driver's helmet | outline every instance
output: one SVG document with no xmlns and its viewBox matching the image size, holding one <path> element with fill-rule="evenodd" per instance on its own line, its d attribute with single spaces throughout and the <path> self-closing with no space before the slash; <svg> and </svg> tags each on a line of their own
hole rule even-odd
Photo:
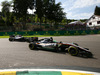
<svg viewBox="0 0 100 75">
<path fill-rule="evenodd" d="M 50 37 L 50 41 L 53 41 L 53 39 L 54 38 Z"/>
</svg>

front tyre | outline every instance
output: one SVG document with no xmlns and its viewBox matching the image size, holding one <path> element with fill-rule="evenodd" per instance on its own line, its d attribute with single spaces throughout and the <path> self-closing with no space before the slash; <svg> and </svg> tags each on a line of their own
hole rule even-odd
<svg viewBox="0 0 100 75">
<path fill-rule="evenodd" d="M 69 54 L 71 54 L 73 56 L 77 56 L 79 52 L 77 48 L 72 46 L 71 45 L 68 49 Z"/>
<path fill-rule="evenodd" d="M 36 49 L 35 48 L 35 45 L 33 44 L 29 44 L 29 48 L 32 50 Z"/>
</svg>

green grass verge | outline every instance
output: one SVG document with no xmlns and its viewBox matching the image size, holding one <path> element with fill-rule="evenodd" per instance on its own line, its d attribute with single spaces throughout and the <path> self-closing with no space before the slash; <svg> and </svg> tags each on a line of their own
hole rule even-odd
<svg viewBox="0 0 100 75">
<path fill-rule="evenodd" d="M 27 35 L 23 37 L 48 37 L 61 36 L 83 36 L 81 35 L 29 35 L 27 36 Z M 0 38 L 9 38 L 9 36 L 0 36 Z"/>
<path fill-rule="evenodd" d="M 26 37 L 50 37 L 54 35 L 31 35 L 29 36 L 23 36 Z"/>
<path fill-rule="evenodd" d="M 29 36 L 23 36 L 26 37 L 51 37 L 51 35 L 31 35 Z M 0 38 L 9 38 L 9 36 L 0 36 Z M 53 36 L 53 35 L 52 34 L 52 36 Z"/>
<path fill-rule="evenodd" d="M 9 38 L 9 36 L 0 36 L 0 38 Z"/>
</svg>

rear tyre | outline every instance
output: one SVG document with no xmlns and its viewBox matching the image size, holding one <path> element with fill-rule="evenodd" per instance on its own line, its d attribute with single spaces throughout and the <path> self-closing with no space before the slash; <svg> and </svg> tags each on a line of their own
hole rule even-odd
<svg viewBox="0 0 100 75">
<path fill-rule="evenodd" d="M 29 44 L 29 48 L 32 50 L 36 49 L 35 48 L 35 45 L 33 44 Z"/>
<path fill-rule="evenodd" d="M 69 54 L 71 54 L 73 56 L 77 56 L 79 52 L 77 48 L 72 46 L 71 47 L 70 46 L 68 50 Z"/>
<path fill-rule="evenodd" d="M 11 38 L 9 38 L 9 41 L 13 41 L 13 39 Z"/>
</svg>

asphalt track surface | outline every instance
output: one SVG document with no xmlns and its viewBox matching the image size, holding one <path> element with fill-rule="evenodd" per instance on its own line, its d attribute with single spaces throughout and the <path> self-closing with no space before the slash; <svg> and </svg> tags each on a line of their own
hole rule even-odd
<svg viewBox="0 0 100 75">
<path fill-rule="evenodd" d="M 30 44 L 26 42 L 9 42 L 8 38 L 0 38 L 0 66 L 1 70 L 3 67 L 4 69 L 9 68 L 17 68 L 30 67 L 28 68 L 33 67 L 37 67 L 54 66 L 58 67 L 59 66 L 67 66 L 76 67 L 74 66 L 83 67 L 100 68 L 100 35 L 87 35 L 85 36 L 60 36 L 54 37 L 53 36 L 54 40 L 61 41 L 67 43 L 75 42 L 79 44 L 80 46 L 84 47 L 89 48 L 94 55 L 94 57 L 92 58 L 86 58 L 78 56 L 71 56 L 71 55 L 67 53 L 68 54 L 64 53 L 58 53 L 51 51 L 37 50 L 39 51 L 35 50 L 30 50 L 28 46 Z M 39 39 L 43 38 L 45 37 L 39 37 Z"/>
</svg>

